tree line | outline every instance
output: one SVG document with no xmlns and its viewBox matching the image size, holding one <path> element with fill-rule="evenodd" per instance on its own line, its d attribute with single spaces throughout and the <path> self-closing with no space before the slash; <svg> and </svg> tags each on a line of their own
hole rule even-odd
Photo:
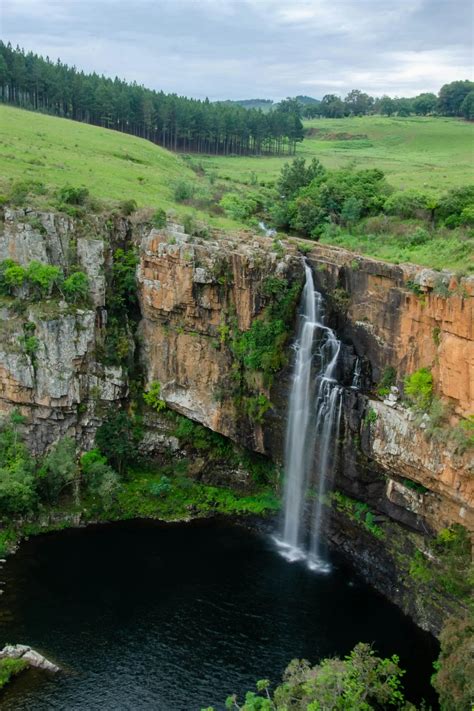
<svg viewBox="0 0 474 711">
<path fill-rule="evenodd" d="M 171 150 L 178 151 L 228 155 L 295 154 L 296 143 L 303 140 L 303 128 L 296 102 L 289 100 L 282 101 L 274 112 L 268 113 L 222 102 L 213 103 L 150 90 L 134 82 L 129 83 L 118 78 L 112 79 L 94 73 L 86 74 L 59 61 L 55 62 L 19 48 L 0 42 L 0 101 L 24 108 L 125 132 L 151 141 Z"/>
<path fill-rule="evenodd" d="M 344 99 L 334 94 L 326 94 L 319 103 L 302 105 L 302 116 L 306 118 L 322 117 L 327 118 L 342 118 L 346 116 L 360 116 L 374 114 L 406 116 L 436 114 L 446 116 L 462 117 L 468 120 L 474 120 L 474 82 L 465 80 L 451 82 L 442 86 L 438 94 L 429 92 L 422 93 L 413 98 L 384 96 L 375 98 L 357 89 L 350 91 Z"/>
</svg>

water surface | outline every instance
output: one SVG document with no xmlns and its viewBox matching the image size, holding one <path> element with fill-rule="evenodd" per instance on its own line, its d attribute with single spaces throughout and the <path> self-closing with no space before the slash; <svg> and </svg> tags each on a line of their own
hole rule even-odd
<svg viewBox="0 0 474 711">
<path fill-rule="evenodd" d="M 330 575 L 312 574 L 303 562 L 288 563 L 277 552 L 269 538 L 217 520 L 187 524 L 163 524 L 140 521 L 104 525 L 39 536 L 23 544 L 18 553 L 8 561 L 0 575 L 7 585 L 1 600 L 0 641 L 31 644 L 66 670 L 55 676 L 31 670 L 16 678 L 2 697 L 1 708 L 10 711 L 50 710 L 71 711 L 119 710 L 196 711 L 211 704 L 222 710 L 226 695 L 251 689 L 258 678 L 269 678 L 277 682 L 290 659 L 303 656 L 314 663 L 323 656 L 348 653 L 358 641 L 372 642 L 381 655 L 400 654 L 403 666 L 411 668 L 406 680 L 413 700 L 428 696 L 432 660 L 438 655 L 435 642 L 336 560 Z"/>
</svg>

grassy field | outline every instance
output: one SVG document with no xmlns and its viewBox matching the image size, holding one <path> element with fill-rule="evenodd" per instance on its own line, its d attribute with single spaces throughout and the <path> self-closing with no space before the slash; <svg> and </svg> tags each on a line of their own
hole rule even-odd
<svg viewBox="0 0 474 711">
<path fill-rule="evenodd" d="M 115 201 L 134 199 L 139 207 L 148 206 L 166 209 L 176 209 L 178 213 L 189 212 L 184 206 L 177 205 L 173 196 L 173 186 L 179 179 L 199 184 L 196 173 L 188 167 L 182 158 L 147 141 L 117 132 L 59 118 L 0 105 L 0 192 L 7 191 L 7 184 L 13 180 L 37 180 L 43 182 L 49 190 L 53 191 L 67 184 L 75 186 L 85 185 L 93 196 L 100 199 Z M 206 214 L 207 220 L 221 227 L 235 227 L 236 223 L 223 217 L 211 218 Z"/>
<path fill-rule="evenodd" d="M 37 180 L 45 184 L 49 194 L 32 198 L 34 204 L 54 208 L 56 190 L 66 185 L 86 186 L 93 197 L 112 203 L 133 198 L 139 206 L 174 210 L 178 217 L 193 215 L 214 227 L 240 230 L 244 225 L 215 212 L 215 205 L 226 190 L 274 181 L 288 157 L 274 158 L 179 156 L 141 139 L 105 129 L 0 105 L 0 193 L 8 193 L 12 181 Z M 298 154 L 309 159 L 315 156 L 330 168 L 354 164 L 358 167 L 378 167 L 385 172 L 390 183 L 399 188 L 417 187 L 428 193 L 438 194 L 452 187 L 473 182 L 474 125 L 455 119 L 433 118 L 364 118 L 307 121 L 308 136 L 298 148 Z M 394 235 L 389 232 L 360 234 L 339 233 L 322 240 L 390 261 L 409 261 L 437 268 L 443 267 L 474 272 L 472 238 L 451 233 L 433 235 L 426 243 L 413 247 L 409 225 L 404 235 Z M 176 203 L 173 191 L 177 182 L 195 185 L 195 198 L 188 204 Z"/>
<path fill-rule="evenodd" d="M 352 164 L 359 168 L 378 168 L 385 172 L 389 182 L 397 188 L 418 188 L 438 194 L 450 188 L 471 183 L 474 178 L 474 124 L 456 119 L 438 117 L 428 118 L 423 117 L 389 118 L 375 116 L 371 117 L 311 120 L 304 123 L 308 134 L 303 142 L 297 146 L 297 155 L 309 159 L 316 157 L 328 168 L 345 167 Z M 259 181 L 273 180 L 289 157 L 198 157 L 204 168 L 217 172 L 218 177 L 242 182 L 251 181 L 253 172 Z"/>
</svg>

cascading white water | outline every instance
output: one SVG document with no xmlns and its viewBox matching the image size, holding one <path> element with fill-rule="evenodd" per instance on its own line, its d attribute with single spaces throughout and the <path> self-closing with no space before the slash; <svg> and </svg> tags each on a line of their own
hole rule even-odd
<svg viewBox="0 0 474 711">
<path fill-rule="evenodd" d="M 340 343 L 333 331 L 324 324 L 323 300 L 321 294 L 315 291 L 311 268 L 305 263 L 305 282 L 301 303 L 301 310 L 297 338 L 295 346 L 296 354 L 290 398 L 285 447 L 285 481 L 283 526 L 281 536 L 276 539 L 287 559 L 291 561 L 306 559 L 310 568 L 326 572 L 330 568 L 324 558 L 324 547 L 321 540 L 324 495 L 336 458 L 338 434 L 341 414 L 342 390 L 334 376 L 340 349 Z M 313 470 L 317 481 L 315 501 L 309 528 L 305 524 L 305 507 Z"/>
</svg>

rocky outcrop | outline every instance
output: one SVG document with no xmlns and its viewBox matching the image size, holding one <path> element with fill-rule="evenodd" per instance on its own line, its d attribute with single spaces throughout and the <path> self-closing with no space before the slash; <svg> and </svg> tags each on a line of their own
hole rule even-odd
<svg viewBox="0 0 474 711">
<path fill-rule="evenodd" d="M 358 256 L 339 248 L 317 245 L 308 256 L 314 267 L 317 287 L 339 307 L 338 333 L 353 344 L 358 355 L 366 358 L 370 364 L 373 383 L 379 382 L 385 368 L 390 365 L 395 368 L 399 382 L 406 376 L 423 367 L 431 367 L 437 394 L 451 403 L 456 415 L 466 416 L 474 413 L 474 277 L 457 278 L 454 274 L 436 272 L 411 265 L 396 265 Z"/>
<path fill-rule="evenodd" d="M 56 673 L 61 669 L 55 664 L 29 646 L 18 644 L 16 645 L 6 645 L 0 652 L 0 659 L 5 658 L 20 659 L 28 663 L 29 666 L 41 669 L 46 671 Z"/>
<path fill-rule="evenodd" d="M 77 308 L 61 300 L 51 298 L 35 303 L 20 299 L 3 299 L 0 309 L 0 415 L 17 408 L 28 420 L 24 429 L 30 448 L 35 454 L 41 454 L 61 436 L 73 436 L 84 447 L 88 446 L 100 421 L 96 413 L 97 405 L 119 400 L 127 395 L 127 378 L 121 367 L 105 366 L 96 356 L 96 345 L 102 339 L 107 317 L 105 309 L 105 263 L 109 247 L 97 235 L 103 231 L 103 226 L 97 225 L 91 237 L 83 237 L 84 227 L 65 215 L 6 209 L 0 236 L 0 261 L 8 258 L 26 267 L 33 260 L 60 267 L 66 275 L 71 265 L 76 264 L 89 276 L 91 308 Z"/>
<path fill-rule="evenodd" d="M 278 257 L 269 238 L 220 237 L 211 241 L 190 237 L 177 225 L 170 225 L 166 231 L 153 231 L 142 239 L 138 277 L 142 317 L 140 336 L 147 383 L 160 382 L 162 396 L 170 407 L 218 432 L 261 452 L 263 447 L 258 427 L 248 425 L 236 405 L 233 360 L 229 342 L 232 338 L 231 330 L 244 331 L 260 316 L 268 301 L 263 286 L 269 277 L 289 278 L 301 270 L 300 261 L 291 254 Z"/>
</svg>

